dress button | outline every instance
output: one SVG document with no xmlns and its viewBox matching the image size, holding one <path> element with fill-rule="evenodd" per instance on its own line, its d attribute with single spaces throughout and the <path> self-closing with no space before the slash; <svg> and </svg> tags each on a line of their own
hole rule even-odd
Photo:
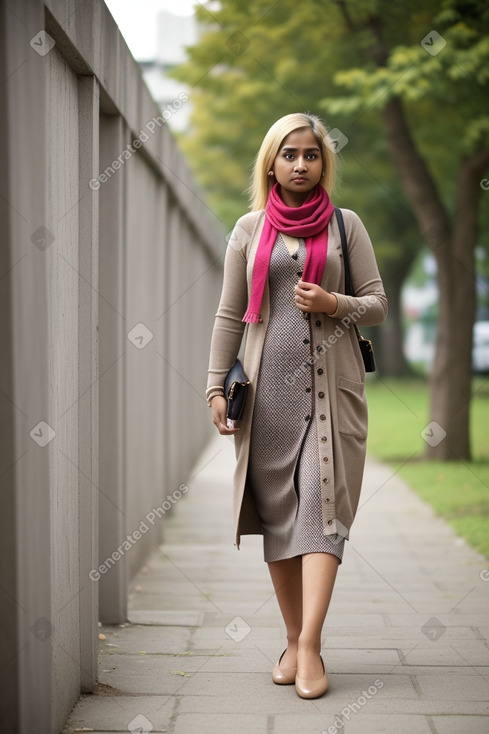
<svg viewBox="0 0 489 734">
<path fill-rule="evenodd" d="M 318 374 L 321 375 L 323 374 L 324 370 L 321 368 L 320 367 L 317 371 Z"/>
<path fill-rule="evenodd" d="M 305 390 L 306 393 L 310 393 L 311 392 L 311 388 L 310 387 L 306 387 Z"/>
<path fill-rule="evenodd" d="M 306 415 L 304 419 L 305 421 L 309 421 L 310 417 L 310 415 Z"/>
<path fill-rule="evenodd" d="M 319 327 L 321 326 L 321 321 L 319 320 L 318 319 L 315 323 L 316 326 Z"/>
<path fill-rule="evenodd" d="M 323 414 L 320 415 L 320 420 L 324 420 L 322 421 L 326 420 L 326 416 Z"/>
<path fill-rule="evenodd" d="M 332 525 L 333 521 L 332 520 L 328 520 L 327 523 L 328 525 Z"/>
<path fill-rule="evenodd" d="M 318 393 L 318 397 L 320 398 L 324 398 L 325 394 L 325 393 L 321 391 Z"/>
<path fill-rule="evenodd" d="M 326 442 L 327 441 L 327 437 L 326 436 L 322 436 L 321 439 L 322 442 Z"/>
<path fill-rule="evenodd" d="M 330 498 L 328 496 L 326 499 L 326 502 L 330 502 Z"/>
<path fill-rule="evenodd" d="M 323 456 L 323 460 L 324 462 L 328 462 L 329 460 L 329 459 L 326 455 L 324 458 Z"/>
<path fill-rule="evenodd" d="M 306 337 L 303 341 L 304 344 L 309 344 L 309 339 L 307 338 Z"/>
<path fill-rule="evenodd" d="M 299 259 L 298 258 L 298 254 L 297 253 L 293 253 L 295 254 L 292 254 L 292 258 L 295 260 Z"/>
<path fill-rule="evenodd" d="M 297 274 L 299 276 L 301 276 L 303 273 L 303 271 L 298 271 Z"/>
<path fill-rule="evenodd" d="M 329 480 L 327 477 L 323 479 L 323 483 L 327 484 L 329 481 Z"/>
</svg>

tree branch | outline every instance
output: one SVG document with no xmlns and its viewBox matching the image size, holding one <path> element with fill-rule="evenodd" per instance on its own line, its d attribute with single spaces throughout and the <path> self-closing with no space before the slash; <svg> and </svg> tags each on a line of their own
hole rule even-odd
<svg viewBox="0 0 489 734">
<path fill-rule="evenodd" d="M 418 151 L 407 124 L 402 103 L 399 98 L 395 97 L 389 100 L 382 112 L 382 117 L 392 157 L 400 176 L 401 180 L 419 223 L 427 240 L 433 248 L 448 244 L 450 233 L 450 223 L 448 214 L 439 195 L 437 188 L 425 162 Z"/>
<path fill-rule="evenodd" d="M 455 213 L 454 230 L 455 234 L 454 241 L 454 255 L 464 264 L 467 258 L 473 259 L 473 247 L 467 247 L 468 243 L 476 243 L 478 235 L 478 202 L 482 191 L 481 184 L 481 178 L 489 165 L 489 149 L 482 149 L 469 156 L 465 156 L 461 158 L 457 176 L 456 206 Z"/>
<path fill-rule="evenodd" d="M 358 27 L 353 21 L 350 14 L 346 4 L 345 0 L 336 0 L 336 4 L 338 7 L 348 29 L 352 32 L 357 31 Z"/>
<path fill-rule="evenodd" d="M 450 244 L 450 221 L 434 181 L 424 160 L 420 154 L 407 124 L 403 105 L 400 97 L 393 97 L 388 100 L 381 114 L 393 161 L 397 168 L 402 182 L 426 241 L 435 249 L 441 245 L 445 250 Z M 377 66 L 386 68 L 389 56 L 389 50 L 383 40 L 381 15 L 370 16 L 368 23 L 376 42 L 371 51 L 371 55 Z"/>
</svg>

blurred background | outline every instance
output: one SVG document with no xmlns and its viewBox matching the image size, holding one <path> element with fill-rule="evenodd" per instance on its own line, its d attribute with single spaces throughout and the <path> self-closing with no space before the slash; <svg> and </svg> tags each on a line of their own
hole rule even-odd
<svg viewBox="0 0 489 734">
<path fill-rule="evenodd" d="M 7 732 L 58 732 L 81 691 L 92 692 L 97 680 L 98 622 L 125 623 L 129 583 L 165 535 L 164 502 L 174 503 L 191 489 L 196 461 L 215 433 L 204 397 L 211 332 L 222 283 L 222 266 L 230 229 L 248 207 L 246 192 L 255 155 L 270 124 L 289 112 L 309 111 L 323 118 L 336 148 L 340 170 L 332 198 L 336 205 L 356 211 L 370 233 L 389 302 L 387 322 L 364 333 L 373 340 L 378 370 L 367 376 L 370 454 L 388 464 L 475 548 L 489 558 L 489 224 L 489 6 L 485 0 L 267 0 L 193 2 L 153 0 L 10 0 L 0 3 L 0 127 L 2 134 L 0 293 L 4 337 L 0 397 L 3 430 L 0 446 L 0 580 L 2 624 L 0 679 L 0 718 Z"/>
</svg>

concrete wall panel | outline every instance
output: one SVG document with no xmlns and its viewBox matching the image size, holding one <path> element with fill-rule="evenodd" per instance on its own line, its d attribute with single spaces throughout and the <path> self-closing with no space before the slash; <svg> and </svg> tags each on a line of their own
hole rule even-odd
<svg viewBox="0 0 489 734">
<path fill-rule="evenodd" d="M 156 546 L 156 536 L 153 532 L 154 524 L 145 519 L 148 512 L 152 511 L 157 501 L 163 478 L 161 443 L 161 425 L 158 421 L 158 415 L 161 410 L 163 388 L 161 364 L 157 352 L 157 319 L 162 309 L 162 294 L 161 271 L 162 249 L 159 244 L 158 215 L 160 185 L 142 155 L 136 155 L 127 163 L 126 216 L 127 237 L 126 256 L 126 391 L 125 395 L 126 411 L 125 421 L 126 441 L 133 449 L 126 454 L 128 497 L 127 517 L 129 533 L 140 528 L 142 535 L 129 554 L 130 574 L 139 568 L 149 551 Z"/>
<path fill-rule="evenodd" d="M 80 670 L 82 691 L 93 691 L 97 676 L 98 589 L 90 579 L 90 572 L 98 563 L 99 503 L 99 331 L 98 327 L 99 249 L 99 195 L 89 187 L 88 182 L 98 173 L 99 161 L 99 85 L 95 77 L 78 77 L 79 141 L 79 221 L 78 286 L 79 292 L 78 325 L 79 340 L 78 345 L 79 431 L 78 462 L 79 504 L 79 576 L 80 590 L 78 601 L 80 612 Z"/>
<path fill-rule="evenodd" d="M 49 362 L 51 415 L 48 422 L 56 434 L 47 448 L 51 457 L 52 582 L 53 666 L 52 670 L 53 699 L 57 702 L 65 701 L 65 706 L 55 706 L 55 724 L 60 727 L 66 717 L 66 695 L 69 690 L 74 704 L 80 685 L 79 603 L 80 581 L 79 577 L 78 446 L 79 393 L 78 380 L 78 256 L 79 239 L 78 104 L 78 79 L 55 47 L 46 58 L 47 99 L 46 144 L 48 163 L 47 194 L 48 228 L 56 238 L 45 253 L 48 269 L 48 306 L 50 315 L 47 344 Z"/>
<path fill-rule="evenodd" d="M 120 169 L 119 174 L 108 179 L 99 190 L 100 215 L 99 254 L 99 436 L 100 465 L 99 482 L 99 545 L 97 566 L 105 562 L 121 544 L 126 537 L 126 496 L 127 492 L 125 458 L 127 452 L 125 425 L 125 359 L 127 340 L 127 332 L 124 312 L 125 306 L 125 246 L 124 211 L 125 171 Z M 127 618 L 128 558 L 124 555 L 109 570 L 94 581 L 99 587 L 100 620 L 104 622 L 123 623 Z M 100 117 L 100 170 L 104 170 L 117 156 L 127 143 L 127 131 L 121 117 L 103 114 Z"/>
</svg>

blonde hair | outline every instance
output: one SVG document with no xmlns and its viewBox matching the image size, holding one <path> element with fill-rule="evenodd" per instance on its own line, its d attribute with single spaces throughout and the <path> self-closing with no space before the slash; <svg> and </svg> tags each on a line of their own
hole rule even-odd
<svg viewBox="0 0 489 734">
<path fill-rule="evenodd" d="M 269 193 L 276 180 L 267 174 L 271 169 L 283 141 L 287 135 L 296 130 L 310 127 L 316 139 L 321 152 L 324 172 L 319 182 L 328 192 L 332 191 L 334 184 L 337 158 L 328 137 L 328 132 L 323 122 L 315 115 L 307 113 L 293 113 L 284 116 L 275 122 L 266 133 L 255 160 L 250 186 L 248 190 L 250 197 L 250 210 L 255 211 L 265 208 Z"/>
</svg>

